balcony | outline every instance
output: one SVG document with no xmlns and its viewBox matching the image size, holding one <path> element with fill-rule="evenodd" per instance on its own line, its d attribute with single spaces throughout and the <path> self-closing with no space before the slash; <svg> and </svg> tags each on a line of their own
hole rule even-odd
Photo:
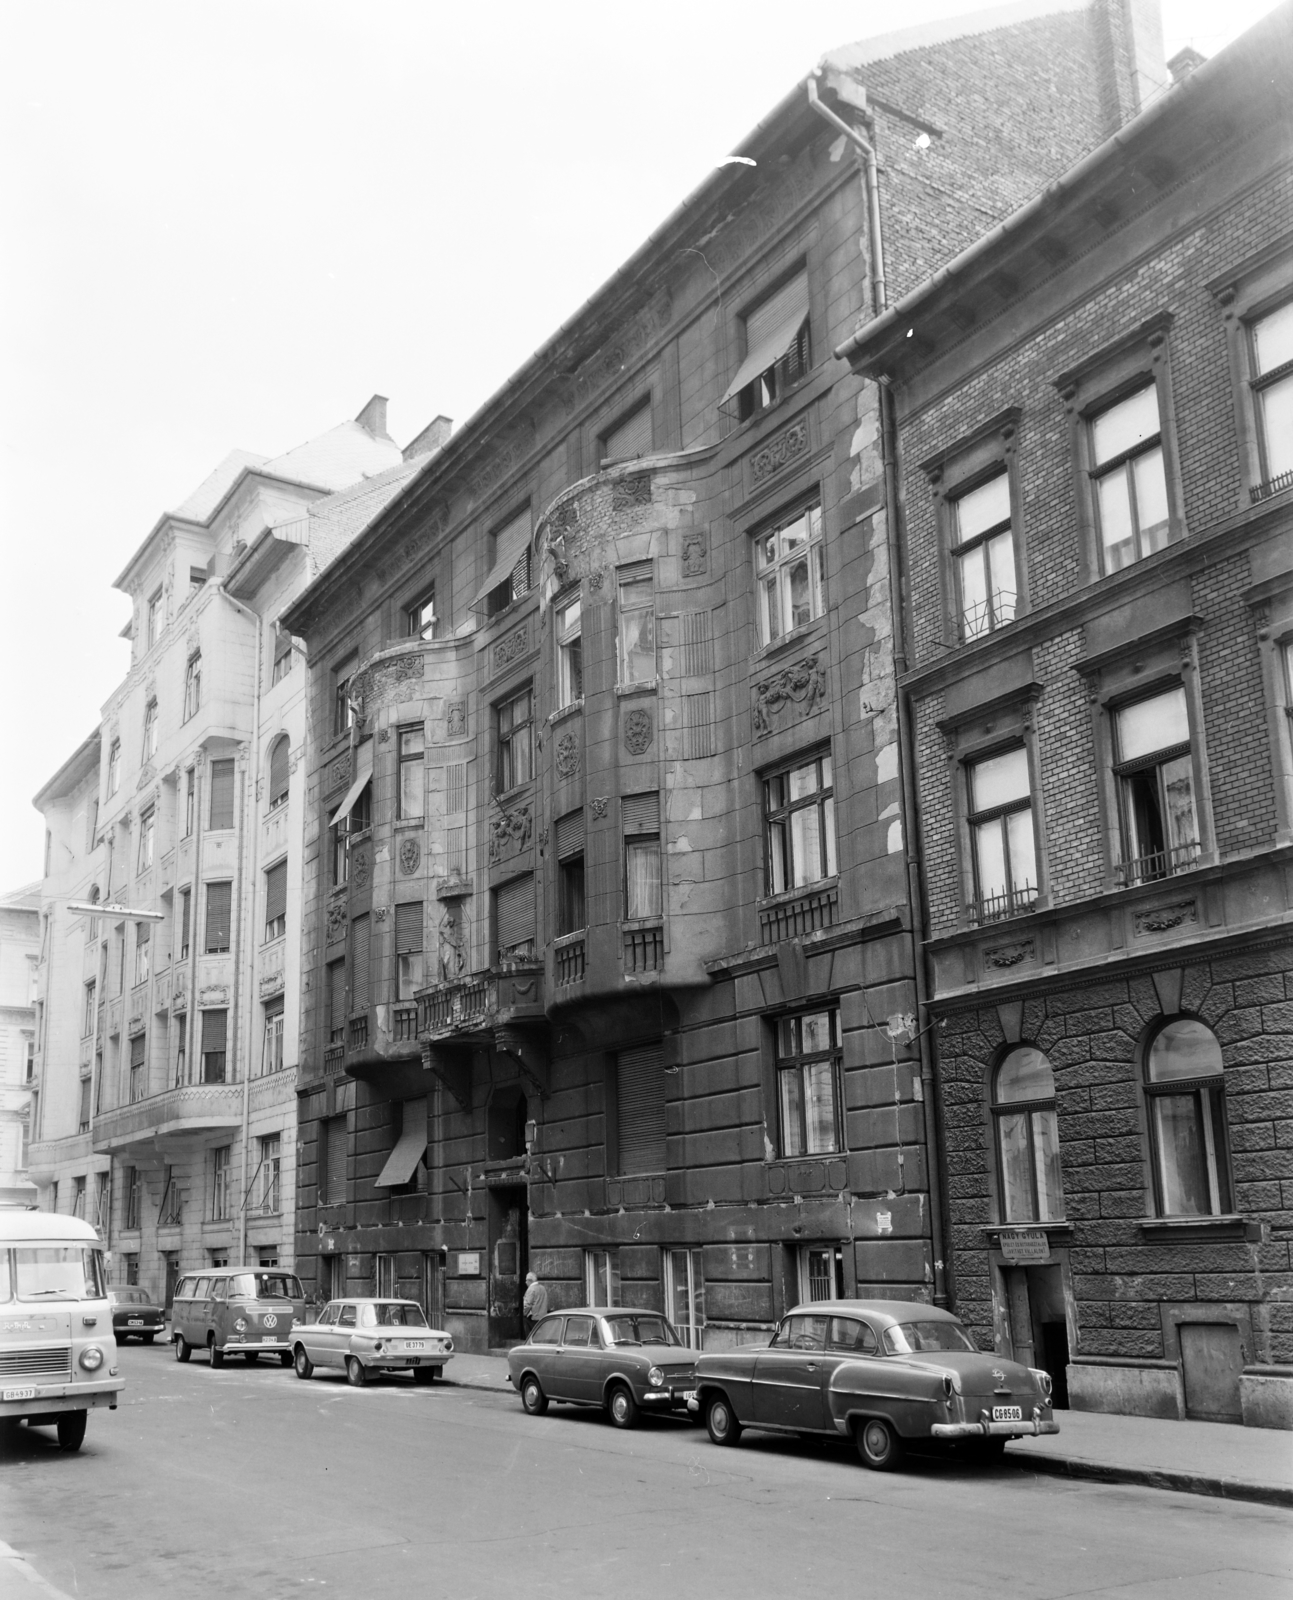
<svg viewBox="0 0 1293 1600">
<path fill-rule="evenodd" d="M 995 894 L 985 896 L 971 902 L 968 907 L 969 918 L 972 924 L 981 925 L 1002 920 L 1031 911 L 1036 905 L 1038 891 L 1035 885 L 1026 883 L 1021 886 L 1006 888 Z"/>
<path fill-rule="evenodd" d="M 833 926 L 838 918 L 838 887 L 831 884 L 820 889 L 764 903 L 759 908 L 761 944 L 772 944 L 799 937 Z"/>
<path fill-rule="evenodd" d="M 556 986 L 563 987 L 583 980 L 585 973 L 585 933 L 581 932 L 563 936 L 553 942 L 554 980 Z"/>
<path fill-rule="evenodd" d="M 241 1083 L 192 1085 L 167 1091 L 98 1115 L 93 1126 L 93 1144 L 97 1152 L 124 1152 L 136 1147 L 153 1146 L 161 1140 L 242 1127 L 243 1089 Z"/>
<path fill-rule="evenodd" d="M 415 1040 L 417 1036 L 418 1010 L 416 1005 L 397 1005 L 392 1011 L 392 1035 L 396 1042 L 409 1042 Z"/>
<path fill-rule="evenodd" d="M 1157 881 L 1190 869 L 1198 863 L 1202 851 L 1198 840 L 1186 842 L 1178 846 L 1148 853 L 1119 863 L 1117 867 L 1117 880 L 1120 888 Z"/>
<path fill-rule="evenodd" d="M 541 1097 L 547 1094 L 547 1028 L 544 1007 L 544 976 L 541 964 L 515 962 L 502 969 L 430 988 L 418 994 L 418 1028 L 423 1064 L 437 1075 L 463 1109 L 471 1105 L 471 1050 L 464 1047 L 485 1043 L 515 1059 L 519 1071 Z"/>
<path fill-rule="evenodd" d="M 626 974 L 640 973 L 660 970 L 664 967 L 663 925 L 656 925 L 623 929 L 623 948 L 624 970 Z"/>
</svg>

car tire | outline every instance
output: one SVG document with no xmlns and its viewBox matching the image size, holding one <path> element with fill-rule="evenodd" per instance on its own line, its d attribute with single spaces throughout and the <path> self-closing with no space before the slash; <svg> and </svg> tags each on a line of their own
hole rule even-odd
<svg viewBox="0 0 1293 1600">
<path fill-rule="evenodd" d="M 607 1409 L 611 1423 L 618 1428 L 627 1429 L 634 1427 L 640 1418 L 640 1409 L 629 1387 L 622 1383 L 617 1383 L 611 1389 L 607 1398 Z"/>
<path fill-rule="evenodd" d="M 350 1385 L 358 1388 L 364 1386 L 367 1380 L 367 1373 L 361 1361 L 356 1356 L 347 1356 L 345 1365 L 347 1380 Z"/>
<path fill-rule="evenodd" d="M 282 1350 L 279 1357 L 281 1366 L 286 1368 L 292 1366 L 293 1362 L 292 1354 L 290 1350 Z"/>
<path fill-rule="evenodd" d="M 863 1418 L 856 1426 L 855 1435 L 860 1457 L 864 1465 L 874 1471 L 888 1471 L 896 1468 L 903 1456 L 904 1450 L 903 1440 L 891 1423 L 886 1418 Z"/>
<path fill-rule="evenodd" d="M 57 1418 L 57 1436 L 59 1448 L 64 1451 L 73 1452 L 79 1449 L 85 1437 L 88 1415 L 88 1410 L 60 1413 Z"/>
<path fill-rule="evenodd" d="M 522 1381 L 520 1391 L 523 1407 L 529 1415 L 540 1416 L 548 1411 L 549 1402 L 538 1379 L 532 1374 L 527 1374 Z"/>
<path fill-rule="evenodd" d="M 141 1335 L 141 1342 L 146 1345 L 153 1345 L 156 1334 L 150 1333 Z"/>
<path fill-rule="evenodd" d="M 208 1345 L 209 1351 L 210 1365 L 214 1370 L 223 1367 L 225 1360 L 225 1352 L 217 1347 L 213 1335 L 212 1335 Z"/>
<path fill-rule="evenodd" d="M 419 1367 L 413 1369 L 413 1376 L 415 1385 L 426 1386 L 433 1384 L 437 1376 L 437 1369 L 433 1367 Z"/>
<path fill-rule="evenodd" d="M 314 1365 L 303 1346 L 298 1344 L 292 1353 L 291 1358 L 297 1379 L 306 1380 L 312 1377 L 314 1370 Z"/>
<path fill-rule="evenodd" d="M 173 1340 L 175 1358 L 178 1363 L 188 1363 L 192 1354 L 192 1348 L 182 1335 L 176 1334 Z"/>
<path fill-rule="evenodd" d="M 739 1442 L 742 1428 L 726 1395 L 719 1393 L 710 1397 L 705 1407 L 705 1424 L 711 1441 L 717 1445 L 734 1446 Z"/>
</svg>

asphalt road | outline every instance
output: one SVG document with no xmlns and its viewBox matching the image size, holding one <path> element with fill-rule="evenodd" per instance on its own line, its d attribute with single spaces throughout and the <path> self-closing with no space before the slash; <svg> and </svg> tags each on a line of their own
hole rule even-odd
<svg viewBox="0 0 1293 1600">
<path fill-rule="evenodd" d="M 560 1595 L 647 1597 L 806 1595 L 904 1600 L 982 1597 L 1112 1600 L 1286 1600 L 1293 1595 L 1293 1512 L 1260 1506 L 929 1459 L 891 1476 L 866 1472 L 851 1449 L 746 1434 L 738 1449 L 717 1449 L 697 1427 L 660 1417 L 622 1434 L 594 1414 L 555 1407 L 544 1419 L 527 1418 L 514 1396 L 390 1380 L 356 1391 L 331 1374 L 304 1383 L 277 1365 L 179 1366 L 164 1345 L 121 1351 L 128 1386 L 117 1413 L 94 1412 L 81 1453 L 60 1454 L 49 1430 L 23 1430 L 0 1450 L 0 1538 L 31 1565 L 0 1564 L 3 1597 L 60 1593 L 83 1600 L 268 1600 L 312 1594 L 346 1600 L 422 1597 L 504 1600 Z"/>
</svg>

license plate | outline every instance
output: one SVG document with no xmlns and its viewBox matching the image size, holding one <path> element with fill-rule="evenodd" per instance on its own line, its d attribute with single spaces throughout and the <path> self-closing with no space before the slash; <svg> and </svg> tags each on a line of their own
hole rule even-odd
<svg viewBox="0 0 1293 1600">
<path fill-rule="evenodd" d="M 992 1421 L 997 1422 L 1013 1422 L 1022 1421 L 1022 1408 L 1017 1406 L 995 1406 L 992 1410 Z"/>
<path fill-rule="evenodd" d="M 4 1388 L 2 1395 L 4 1401 L 18 1401 L 36 1398 L 37 1392 L 36 1387 L 22 1387 L 20 1388 Z"/>
<path fill-rule="evenodd" d="M 403 1347 L 406 1351 L 420 1351 L 425 1349 L 426 1345 L 425 1341 L 406 1341 Z"/>
<path fill-rule="evenodd" d="M 128 1320 L 127 1326 L 132 1327 L 143 1327 L 144 1325 L 143 1319 L 133 1318 Z"/>
<path fill-rule="evenodd" d="M 698 1391 L 694 1389 L 690 1389 L 682 1392 L 681 1398 L 686 1402 L 690 1403 L 697 1400 L 698 1396 Z"/>
</svg>

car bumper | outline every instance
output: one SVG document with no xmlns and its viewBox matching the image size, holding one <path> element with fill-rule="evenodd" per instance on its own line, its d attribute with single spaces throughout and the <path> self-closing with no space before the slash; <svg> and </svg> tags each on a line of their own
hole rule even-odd
<svg viewBox="0 0 1293 1600">
<path fill-rule="evenodd" d="M 695 1395 L 695 1390 L 689 1387 L 685 1389 L 650 1389 L 642 1392 L 638 1397 L 639 1403 L 648 1406 L 654 1410 L 690 1409 Z"/>
<path fill-rule="evenodd" d="M 69 1383 L 50 1385 L 35 1385 L 35 1394 L 27 1399 L 0 1400 L 0 1418 L 27 1417 L 56 1414 L 68 1411 L 106 1407 L 114 1410 L 117 1405 L 117 1396 L 124 1387 L 125 1379 L 119 1377 L 95 1383 Z M 10 1391 L 18 1385 L 8 1385 Z"/>
<path fill-rule="evenodd" d="M 289 1353 L 292 1347 L 290 1336 L 285 1336 L 275 1340 L 248 1340 L 230 1341 L 215 1347 L 227 1355 L 250 1352 L 261 1353 Z"/>
<path fill-rule="evenodd" d="M 931 1436 L 938 1439 L 971 1439 L 991 1437 L 1023 1437 L 1058 1434 L 1060 1430 L 1059 1424 L 1052 1419 L 1034 1417 L 1030 1420 L 1022 1421 L 994 1422 L 989 1420 L 971 1422 L 935 1424 L 930 1428 Z"/>
</svg>

